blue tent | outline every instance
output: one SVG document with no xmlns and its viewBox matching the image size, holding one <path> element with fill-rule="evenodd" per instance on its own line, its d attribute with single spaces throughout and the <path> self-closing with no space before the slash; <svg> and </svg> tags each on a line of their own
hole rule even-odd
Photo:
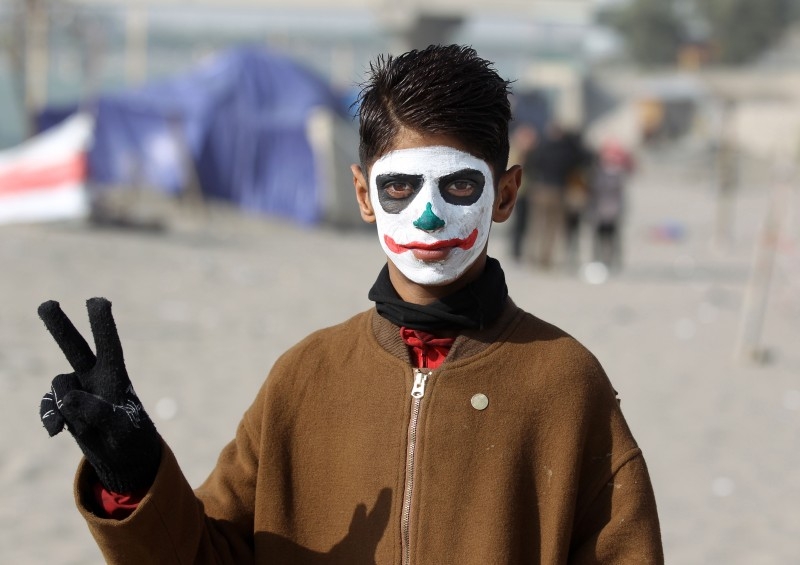
<svg viewBox="0 0 800 565">
<path fill-rule="evenodd" d="M 322 220 L 322 193 L 326 188 L 315 167 L 314 157 L 305 132 L 310 111 L 321 106 L 341 115 L 347 114 L 339 98 L 324 81 L 289 58 L 261 48 L 243 47 L 224 52 L 182 75 L 146 85 L 139 89 L 103 95 L 93 102 L 96 119 L 94 143 L 89 156 L 89 181 L 96 187 L 143 185 L 176 195 L 196 176 L 203 193 L 207 198 L 232 202 L 245 209 L 290 218 L 307 225 Z"/>
</svg>

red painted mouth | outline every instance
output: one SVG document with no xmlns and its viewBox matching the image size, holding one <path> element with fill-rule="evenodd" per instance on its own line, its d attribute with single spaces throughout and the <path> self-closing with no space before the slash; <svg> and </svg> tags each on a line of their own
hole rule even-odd
<svg viewBox="0 0 800 565">
<path fill-rule="evenodd" d="M 417 242 L 413 242 L 401 245 L 396 242 L 389 236 L 385 234 L 384 239 L 387 246 L 393 253 L 399 254 L 408 251 L 420 250 L 425 251 L 435 251 L 453 248 L 459 248 L 463 250 L 468 250 L 472 248 L 476 241 L 478 236 L 478 230 L 474 229 L 470 235 L 466 239 L 455 238 L 447 240 L 443 240 L 428 244 Z"/>
</svg>

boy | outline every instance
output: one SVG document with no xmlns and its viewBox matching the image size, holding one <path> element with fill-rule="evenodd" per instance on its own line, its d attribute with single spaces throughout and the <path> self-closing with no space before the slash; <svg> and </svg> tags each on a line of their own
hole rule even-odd
<svg viewBox="0 0 800 565">
<path fill-rule="evenodd" d="M 360 165 L 352 165 L 357 200 L 363 220 L 375 224 L 388 261 L 368 294 L 377 306 L 339 325 L 313 333 L 279 358 L 208 479 L 194 492 L 130 386 L 108 300 L 90 299 L 88 308 L 97 357 L 54 302 L 43 303 L 39 313 L 76 372 L 56 377 L 41 406 L 42 419 L 51 436 L 67 425 L 86 455 L 76 478 L 76 501 L 107 560 L 114 563 L 371 563 L 386 564 L 659 563 L 663 561 L 655 502 L 645 463 L 619 409 L 617 398 L 597 360 L 570 336 L 517 308 L 508 296 L 502 269 L 486 252 L 490 225 L 510 217 L 522 174 L 518 165 L 508 169 L 508 83 L 469 47 L 434 46 L 376 61 L 360 98 Z"/>
</svg>

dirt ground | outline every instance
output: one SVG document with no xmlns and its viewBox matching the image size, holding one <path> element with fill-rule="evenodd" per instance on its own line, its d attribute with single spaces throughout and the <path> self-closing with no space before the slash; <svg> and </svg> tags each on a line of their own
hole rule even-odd
<svg viewBox="0 0 800 565">
<path fill-rule="evenodd" d="M 748 177 L 737 194 L 730 238 L 715 238 L 717 199 L 703 159 L 647 158 L 629 189 L 630 210 L 624 236 L 625 263 L 622 271 L 602 284 L 590 284 L 582 275 L 559 268 L 546 273 L 508 259 L 507 228 L 497 226 L 489 252 L 502 261 L 512 297 L 522 307 L 574 334 L 598 356 L 620 394 L 624 411 L 649 464 L 659 506 L 668 564 L 785 565 L 800 560 L 800 255 L 796 224 L 787 224 L 778 246 L 761 326 L 756 323 L 759 293 L 746 290 L 773 183 L 765 174 Z M 156 211 L 168 224 L 165 232 L 104 228 L 76 223 L 0 227 L 0 429 L 0 560 L 4 563 L 82 565 L 103 562 L 73 504 L 71 486 L 80 451 L 66 433 L 50 440 L 39 422 L 38 404 L 52 377 L 68 367 L 35 313 L 40 302 L 54 298 L 89 336 L 84 301 L 92 295 L 112 299 L 130 373 L 141 399 L 194 485 L 204 479 L 277 355 L 312 330 L 336 323 L 371 305 L 366 294 L 384 260 L 373 232 L 302 228 L 278 220 L 253 218 L 215 207 L 205 216 L 175 207 Z M 743 325 L 757 329 L 760 363 L 736 356 Z M 797 190 L 783 209 L 798 215 Z"/>
</svg>

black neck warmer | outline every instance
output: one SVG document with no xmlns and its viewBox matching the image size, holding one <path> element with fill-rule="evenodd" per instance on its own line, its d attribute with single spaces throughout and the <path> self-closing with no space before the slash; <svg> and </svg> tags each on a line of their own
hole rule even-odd
<svg viewBox="0 0 800 565">
<path fill-rule="evenodd" d="M 503 271 L 497 259 L 487 257 L 485 269 L 479 278 L 454 293 L 428 305 L 419 305 L 406 302 L 397 294 L 390 280 L 388 266 L 384 266 L 367 297 L 376 303 L 376 308 L 379 314 L 396 325 L 434 333 L 445 330 L 484 329 L 499 317 L 505 304 L 508 293 Z"/>
</svg>

